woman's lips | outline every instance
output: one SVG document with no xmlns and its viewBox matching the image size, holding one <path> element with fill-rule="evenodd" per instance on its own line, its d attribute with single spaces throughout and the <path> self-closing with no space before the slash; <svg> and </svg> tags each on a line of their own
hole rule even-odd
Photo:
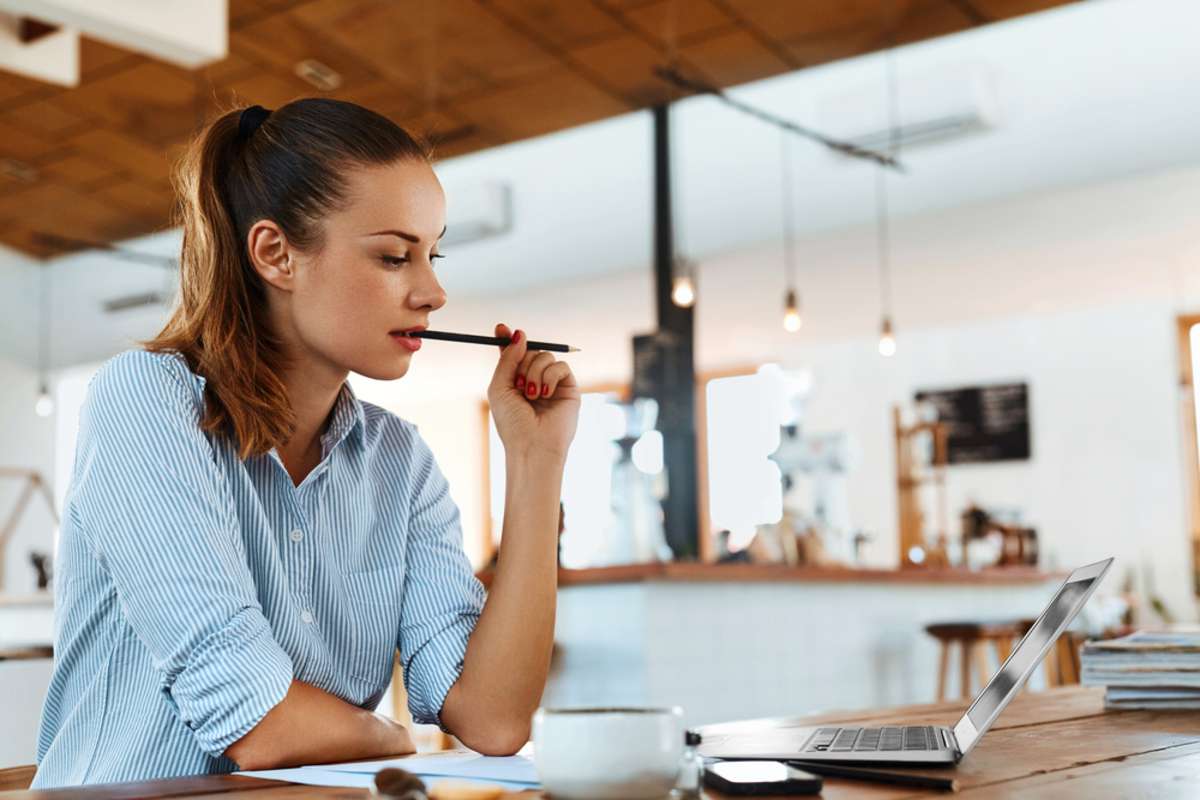
<svg viewBox="0 0 1200 800">
<path fill-rule="evenodd" d="M 421 348 L 423 341 L 422 339 L 408 336 L 403 333 L 396 332 L 389 335 L 401 346 L 408 349 L 411 352 L 415 352 Z"/>
</svg>

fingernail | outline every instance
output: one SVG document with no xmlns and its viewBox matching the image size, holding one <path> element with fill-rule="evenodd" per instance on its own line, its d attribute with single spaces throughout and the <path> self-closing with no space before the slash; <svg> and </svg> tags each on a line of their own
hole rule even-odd
<svg viewBox="0 0 1200 800">
<path fill-rule="evenodd" d="M 546 397 L 550 396 L 550 389 L 549 385 L 543 385 L 542 390 L 542 395 Z"/>
<path fill-rule="evenodd" d="M 530 397 L 536 397 L 538 393 L 538 386 L 535 382 L 530 382 L 527 387 L 527 391 Z"/>
<path fill-rule="evenodd" d="M 513 344 L 519 343 L 523 335 L 521 331 L 517 330 L 512 334 L 511 340 Z"/>
<path fill-rule="evenodd" d="M 518 375 L 516 381 L 516 387 L 519 389 L 523 389 L 525 384 L 526 380 L 524 376 Z"/>
</svg>

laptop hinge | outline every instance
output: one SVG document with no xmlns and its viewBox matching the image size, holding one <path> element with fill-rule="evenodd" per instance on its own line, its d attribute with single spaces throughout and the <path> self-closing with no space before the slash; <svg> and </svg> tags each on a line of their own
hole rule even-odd
<svg viewBox="0 0 1200 800">
<path fill-rule="evenodd" d="M 940 730 L 943 736 L 947 748 L 956 754 L 956 756 L 960 756 L 961 752 L 954 734 L 953 730 L 948 728 L 942 728 Z"/>
</svg>

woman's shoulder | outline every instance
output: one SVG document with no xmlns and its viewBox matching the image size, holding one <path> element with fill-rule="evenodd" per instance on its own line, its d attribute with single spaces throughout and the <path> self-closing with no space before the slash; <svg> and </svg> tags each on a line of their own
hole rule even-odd
<svg viewBox="0 0 1200 800">
<path fill-rule="evenodd" d="M 131 349 L 112 357 L 99 368 L 89 383 L 88 400 L 93 403 L 108 404 L 112 403 L 127 404 L 135 400 L 174 397 L 197 406 L 202 402 L 203 378 L 192 373 L 183 355 L 172 352 L 154 352 L 142 349 Z"/>
</svg>

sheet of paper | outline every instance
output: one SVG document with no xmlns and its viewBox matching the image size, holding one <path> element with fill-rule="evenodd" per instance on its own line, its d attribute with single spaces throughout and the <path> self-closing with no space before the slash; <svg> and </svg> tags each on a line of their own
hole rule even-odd
<svg viewBox="0 0 1200 800">
<path fill-rule="evenodd" d="M 243 776 L 311 785 L 363 788 L 369 788 L 373 783 L 374 775 L 365 773 L 334 772 L 317 767 L 301 767 L 297 768 L 253 771 L 242 771 L 234 774 Z"/>
<path fill-rule="evenodd" d="M 358 772 L 336 771 L 322 765 L 287 769 L 236 772 L 237 775 L 309 785 L 357 788 L 370 788 L 374 781 L 374 772 Z M 434 776 L 420 775 L 429 788 L 435 788 L 440 782 L 449 781 L 501 787 L 507 790 L 520 791 L 535 786 L 527 782 L 460 777 Z"/>
<path fill-rule="evenodd" d="M 520 755 L 504 757 L 488 757 L 471 753 L 450 755 L 412 756 L 384 761 L 371 761 L 326 765 L 322 769 L 339 772 L 360 773 L 366 772 L 372 774 L 386 767 L 397 767 L 422 777 L 434 776 L 478 779 L 519 783 L 529 786 L 539 785 L 539 781 L 532 759 Z"/>
</svg>

